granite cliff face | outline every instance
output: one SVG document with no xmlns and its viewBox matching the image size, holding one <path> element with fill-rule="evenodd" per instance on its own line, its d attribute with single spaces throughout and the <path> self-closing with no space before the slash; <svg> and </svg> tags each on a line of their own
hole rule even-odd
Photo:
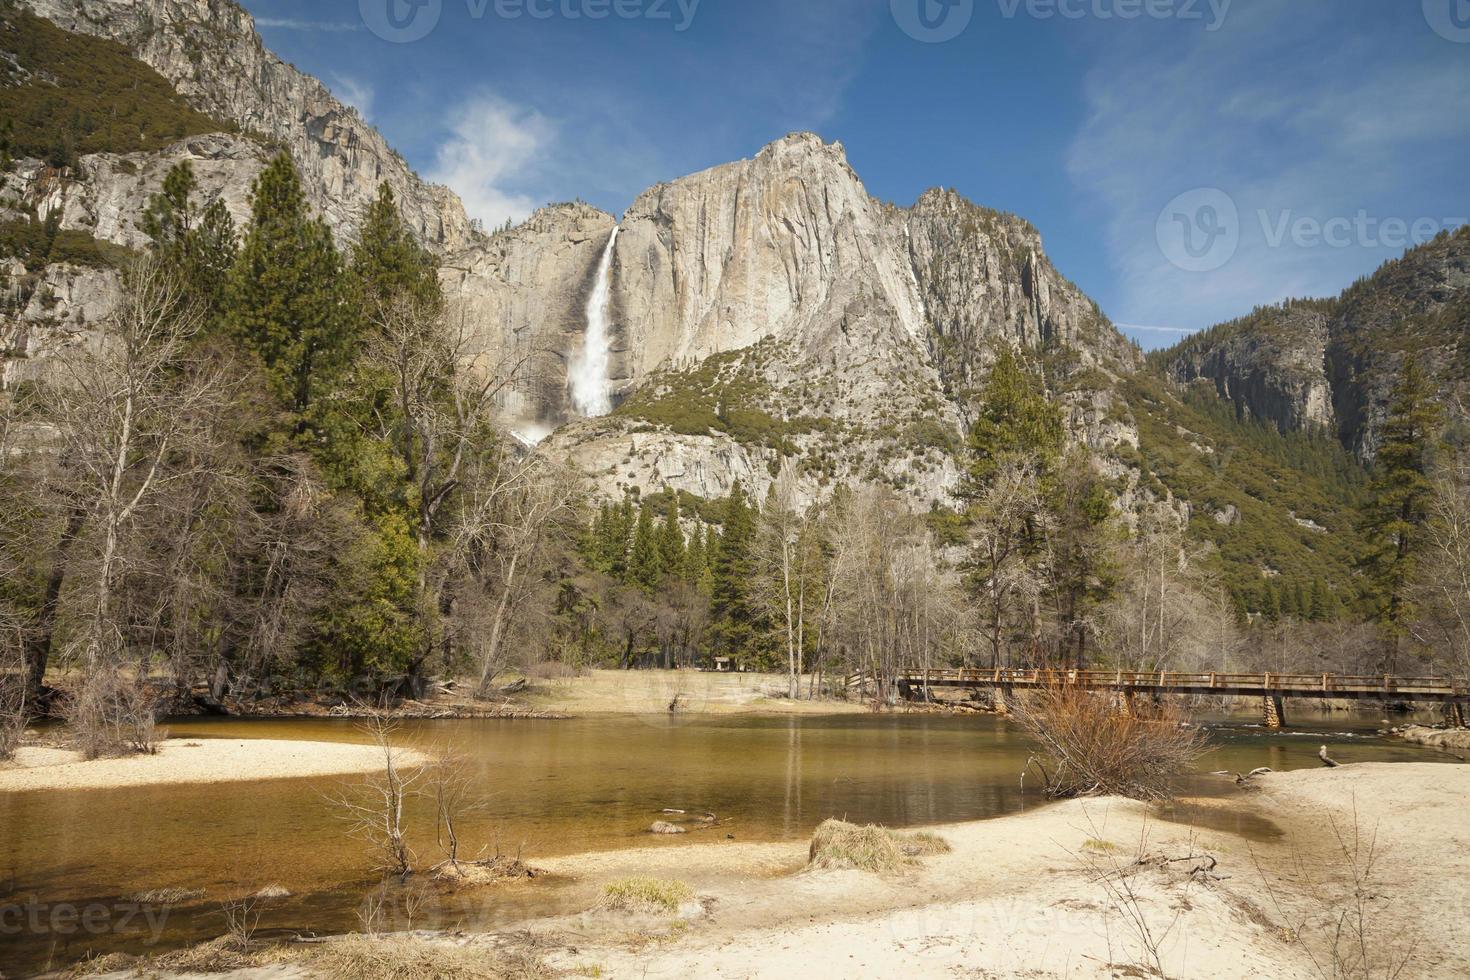
<svg viewBox="0 0 1470 980">
<path fill-rule="evenodd" d="M 551 205 L 517 228 L 487 236 L 473 230 L 451 192 L 423 185 L 374 130 L 317 83 L 264 50 L 250 18 L 232 0 L 27 0 L 35 12 L 68 30 L 117 41 L 170 82 L 185 100 L 238 131 L 191 137 L 160 152 L 88 155 L 74 174 L 26 160 L 3 180 L 16 218 L 29 210 L 110 245 L 140 249 L 139 214 L 172 165 L 191 161 L 203 201 L 222 200 L 241 224 L 248 217 L 250 185 L 277 145 L 291 150 L 310 200 L 345 243 L 381 182 L 393 188 L 411 225 L 442 260 L 442 282 L 487 368 L 517 367 L 517 381 L 502 398 L 507 426 L 532 443 L 556 431 L 545 447 L 586 467 L 604 493 L 667 484 L 707 496 L 726 494 L 737 479 L 759 495 L 784 462 L 800 462 L 807 496 L 817 500 L 842 481 L 883 480 L 908 493 L 917 506 L 946 502 L 956 480 L 954 459 L 980 379 L 999 343 L 1027 349 L 1042 360 L 1076 437 L 1103 451 L 1137 443 L 1127 407 L 1112 388 L 1142 360 L 1084 295 L 1055 270 L 1030 224 L 936 189 L 905 210 L 871 198 L 838 145 L 801 133 L 773 143 L 753 157 L 654 187 L 638 197 L 621 220 L 582 204 Z M 57 265 L 26 278 L 35 295 L 13 305 L 12 350 L 30 356 L 24 365 L 7 360 L 7 379 L 43 368 L 45 347 L 84 335 L 115 300 L 115 277 L 105 269 Z M 606 419 L 579 419 L 568 393 L 568 368 L 586 342 L 588 302 L 615 227 L 619 233 L 606 281 L 613 334 L 607 385 L 617 409 Z"/>
<path fill-rule="evenodd" d="M 998 343 L 1045 355 L 1078 437 L 1104 450 L 1135 441 L 1124 406 L 1110 396 L 1111 380 L 1138 367 L 1142 359 L 1087 298 L 1050 265 L 1035 229 L 1020 219 L 979 208 L 950 192 L 930 191 L 911 209 L 894 208 L 869 196 L 839 145 L 798 133 L 765 148 L 757 156 L 654 187 L 639 197 L 623 218 L 611 268 L 611 307 L 617 336 L 609 382 L 620 406 L 610 418 L 578 422 L 565 399 L 565 368 L 549 363 L 517 406 L 522 430 L 566 423 L 548 449 L 580 461 L 608 494 L 627 486 L 669 485 L 705 496 L 724 494 L 737 479 L 761 494 L 785 458 L 802 461 L 807 496 L 816 500 L 844 479 L 867 478 L 889 481 L 923 504 L 947 502 L 956 477 L 950 457 L 961 436 L 971 399 Z M 615 219 L 584 208 L 562 207 L 542 212 L 527 225 L 455 256 L 445 281 L 492 343 L 510 349 L 573 350 L 598 259 Z"/>
<path fill-rule="evenodd" d="M 1365 464 L 1375 459 L 1382 426 L 1397 377 L 1406 358 L 1416 358 L 1436 382 L 1446 407 L 1456 415 L 1470 386 L 1470 228 L 1462 228 L 1412 250 L 1331 300 L 1303 301 L 1258 310 L 1249 317 L 1210 329 L 1155 357 L 1170 377 L 1182 383 L 1205 377 L 1244 414 L 1274 423 L 1284 431 L 1302 431 L 1315 426 L 1326 427 Z"/>
<path fill-rule="evenodd" d="M 117 40 L 174 85 L 196 108 L 237 126 L 242 133 L 288 148 L 301 169 L 310 200 L 332 227 L 350 238 L 364 208 L 384 182 L 394 189 L 407 220 L 428 246 L 445 252 L 461 247 L 474 237 L 461 201 L 449 189 L 424 184 L 379 134 L 317 80 L 288 65 L 265 48 L 250 16 L 233 0 L 25 0 L 36 13 L 71 31 Z"/>
</svg>

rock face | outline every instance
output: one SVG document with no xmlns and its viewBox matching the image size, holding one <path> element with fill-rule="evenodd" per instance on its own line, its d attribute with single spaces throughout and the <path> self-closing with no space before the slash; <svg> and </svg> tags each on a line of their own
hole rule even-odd
<svg viewBox="0 0 1470 980">
<path fill-rule="evenodd" d="M 519 227 L 494 234 L 487 242 L 447 256 L 440 272 L 446 295 L 475 331 L 478 346 L 486 351 L 494 364 L 516 366 L 516 382 L 504 395 L 502 405 L 520 432 L 539 438 L 572 417 L 567 382 L 568 364 L 582 342 L 586 329 L 585 309 L 600 258 L 615 225 L 614 217 L 583 204 L 544 207 Z"/>
<path fill-rule="evenodd" d="M 840 483 L 879 480 L 891 483 L 920 506 L 947 502 L 957 479 L 954 458 L 976 390 L 998 344 L 1025 348 L 1044 360 L 1075 437 L 1102 451 L 1138 443 L 1127 408 L 1111 388 L 1142 361 L 1089 300 L 1050 264 L 1036 230 L 1019 218 L 979 207 L 948 191 L 932 191 L 906 210 L 873 199 L 849 165 L 842 147 L 809 134 L 790 135 L 747 159 L 654 187 L 636 199 L 622 220 L 582 204 L 548 206 L 518 228 L 488 236 L 473 230 L 453 194 L 421 183 L 378 134 L 319 84 L 265 51 L 249 16 L 233 0 L 27 0 L 36 12 L 65 28 L 118 41 L 166 78 L 190 103 L 239 129 L 182 141 L 160 153 L 88 156 L 75 176 L 26 162 L 5 178 L 7 194 L 42 216 L 59 214 L 62 226 L 129 249 L 144 246 L 138 217 L 172 165 L 189 160 L 199 180 L 201 205 L 222 199 L 241 224 L 247 219 L 250 185 L 277 144 L 292 151 L 311 202 L 345 242 L 382 181 L 393 187 L 411 225 L 442 258 L 442 282 L 485 370 L 515 371 L 501 402 L 510 428 L 534 442 L 559 429 L 546 447 L 584 466 L 605 493 L 664 485 L 719 497 L 739 482 L 759 496 L 784 465 L 800 464 L 803 494 L 819 500 Z M 24 306 L 11 350 L 39 353 L 47 328 L 62 337 L 98 321 L 115 301 L 115 278 L 93 269 L 52 267 L 29 281 L 45 285 Z M 608 273 L 613 345 L 608 385 L 619 408 L 606 419 L 578 419 L 568 395 L 568 366 L 582 348 L 599 262 L 616 227 L 620 233 Z"/>
<path fill-rule="evenodd" d="M 933 191 L 906 211 L 872 199 L 847 161 L 842 146 L 797 133 L 744 160 L 658 186 L 640 196 L 624 217 L 612 264 L 612 309 L 618 338 L 610 383 L 622 405 L 612 418 L 565 427 L 549 446 L 583 465 L 607 493 L 665 485 L 705 496 L 723 495 L 737 480 L 759 496 L 787 459 L 802 462 L 804 496 L 819 500 L 839 482 L 869 478 L 889 481 L 923 505 L 948 502 L 957 475 L 950 457 L 964 427 L 968 400 L 1000 343 L 1042 352 L 1068 352 L 1057 377 L 1095 376 L 1067 396 L 1075 436 L 1103 446 L 1136 440 L 1123 412 L 1109 412 L 1108 379 L 1138 368 L 1141 358 L 1083 294 L 1054 270 L 1033 227 L 1018 218 L 985 210 L 950 192 Z M 555 260 L 523 265 L 523 275 L 465 276 L 460 291 L 477 294 L 478 326 L 500 337 L 566 338 L 567 315 L 580 327 L 597 257 L 612 228 L 608 217 L 562 209 L 541 215 L 496 248 L 511 255 L 520 245 L 544 252 L 550 234 Z M 487 259 L 484 245 L 468 250 L 466 269 L 507 268 L 506 258 Z M 552 305 L 541 314 L 517 297 L 531 279 Z M 563 397 L 560 419 L 545 414 L 555 398 L 543 396 L 531 424 L 572 420 Z M 580 239 L 589 221 L 602 232 L 589 248 Z"/>
<path fill-rule="evenodd" d="M 1327 374 L 1328 306 L 1318 303 L 1301 303 L 1283 308 L 1264 308 L 1243 319 L 1224 324 L 1179 345 L 1167 357 L 1169 372 L 1183 384 L 1203 379 L 1212 383 L 1221 397 L 1231 400 L 1246 415 L 1273 423 L 1285 431 L 1303 431 L 1313 426 L 1331 427 L 1335 420 L 1331 385 Z"/>
<path fill-rule="evenodd" d="M 462 247 L 475 237 L 460 200 L 448 189 L 424 184 L 379 133 L 333 96 L 319 81 L 296 70 L 265 49 L 250 17 L 234 0 L 24 0 L 38 14 L 71 31 L 109 38 L 122 44 L 169 81 L 199 109 L 239 127 L 240 131 L 288 148 L 301 169 L 310 200 L 333 228 L 350 239 L 362 212 L 384 181 L 393 189 L 408 221 L 428 246 L 447 252 Z"/>
<path fill-rule="evenodd" d="M 1381 429 L 1399 372 L 1407 358 L 1416 358 L 1436 382 L 1444 405 L 1454 413 L 1470 386 L 1470 228 L 1462 228 L 1408 252 L 1332 300 L 1304 301 L 1258 310 L 1249 317 L 1212 328 L 1155 357 L 1171 377 L 1183 383 L 1205 377 L 1244 413 L 1274 423 L 1284 431 L 1302 431 L 1315 426 L 1327 427 L 1366 464 L 1376 458 Z"/>
</svg>

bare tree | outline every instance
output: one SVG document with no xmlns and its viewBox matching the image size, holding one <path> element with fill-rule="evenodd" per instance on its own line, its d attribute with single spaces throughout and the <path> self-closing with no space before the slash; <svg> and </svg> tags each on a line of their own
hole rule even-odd
<svg viewBox="0 0 1470 980">
<path fill-rule="evenodd" d="M 477 774 L 470 758 L 461 752 L 446 750 L 441 752 L 428 771 L 429 791 L 435 803 L 437 822 L 437 840 L 446 860 L 434 870 L 461 874 L 459 833 L 462 819 L 471 813 L 484 809 L 485 802 L 478 792 Z"/>
<path fill-rule="evenodd" d="M 170 455 L 197 434 L 198 419 L 219 396 L 221 379 L 211 376 L 198 377 L 186 369 L 187 344 L 200 323 L 199 311 L 187 303 L 184 289 L 159 259 L 151 256 L 138 259 L 123 276 L 123 297 L 96 347 L 79 350 L 58 360 L 54 380 L 46 385 L 44 399 L 58 441 L 57 450 L 65 472 L 65 491 L 73 496 L 90 532 L 88 554 L 80 559 L 87 567 L 82 583 L 87 602 L 79 614 L 78 651 L 89 670 L 117 654 L 123 641 L 112 607 L 127 535 L 141 509 L 182 475 L 169 469 Z"/>
<path fill-rule="evenodd" d="M 1033 467 L 1009 462 L 1000 468 L 984 495 L 971 510 L 972 528 L 971 556 L 966 566 L 973 591 L 978 595 L 985 643 L 989 650 L 991 668 L 1010 667 L 1017 636 L 1029 643 L 1039 628 L 1036 612 L 1043 583 L 1029 559 L 1029 547 L 1034 538 L 1035 524 L 1044 510 L 1038 481 Z"/>
<path fill-rule="evenodd" d="M 1414 603 L 1422 611 L 1411 627 L 1416 639 L 1438 653 L 1438 666 L 1462 677 L 1470 677 L 1470 463 L 1462 460 L 1438 475 L 1430 508 L 1430 520 L 1423 561 L 1413 588 Z"/>
<path fill-rule="evenodd" d="M 796 469 L 786 460 L 772 487 L 768 499 L 759 516 L 753 551 L 755 577 L 751 585 L 751 593 L 756 605 L 775 620 L 783 631 L 787 656 L 788 696 L 795 700 L 800 695 L 800 679 L 805 669 L 808 597 L 816 591 L 815 580 L 820 556 L 816 549 L 812 510 L 801 506 Z"/>
<path fill-rule="evenodd" d="M 402 751 L 394 742 L 398 730 L 396 724 L 380 712 L 372 712 L 361 728 L 371 738 L 382 756 L 383 768 L 368 779 L 365 784 L 343 791 L 329 800 L 349 826 L 349 835 L 369 846 L 377 871 L 405 879 L 412 873 L 415 856 L 407 840 L 406 804 L 420 790 L 429 770 L 406 764 Z"/>
<path fill-rule="evenodd" d="M 1194 668 L 1226 669 L 1240 642 L 1233 611 L 1208 566 L 1208 551 L 1190 543 L 1182 526 L 1168 515 L 1145 527 L 1118 548 L 1117 563 L 1121 573 L 1117 590 L 1101 611 L 1099 631 L 1105 648 L 1122 666 L 1134 669 Z"/>
<path fill-rule="evenodd" d="M 461 572 L 465 587 L 458 591 L 455 635 L 471 648 L 479 674 L 478 695 L 488 696 L 496 676 L 504 669 L 505 642 L 518 616 L 525 614 L 525 601 L 534 591 L 537 575 L 561 536 L 576 523 L 579 482 L 573 475 L 538 458 L 516 461 L 505 453 L 479 463 L 468 476 L 452 540 L 452 559 Z"/>
</svg>

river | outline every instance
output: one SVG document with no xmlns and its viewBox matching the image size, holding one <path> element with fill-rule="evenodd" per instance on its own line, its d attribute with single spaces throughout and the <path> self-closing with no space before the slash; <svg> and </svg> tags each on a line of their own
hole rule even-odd
<svg viewBox="0 0 1470 980">
<path fill-rule="evenodd" d="M 454 721 L 405 723 L 398 736 L 402 744 L 425 748 L 452 746 L 471 758 L 486 808 L 467 817 L 460 836 L 467 841 L 535 858 L 638 846 L 677 847 L 688 841 L 805 839 L 820 820 L 833 816 L 900 827 L 980 819 L 1015 813 L 1044 802 L 1020 777 L 1032 747 L 1013 725 L 994 717 L 840 715 L 788 717 L 601 717 L 559 721 Z M 350 838 L 328 798 L 344 779 L 157 788 L 0 794 L 0 909 L 108 903 L 154 888 L 204 889 L 205 897 L 171 912 L 154 942 L 143 917 L 99 936 L 34 927 L 8 931 L 0 914 L 0 973 L 21 974 L 78 960 L 90 951 L 164 949 L 222 933 L 217 897 L 277 884 L 293 896 L 273 907 L 264 921 L 266 928 L 326 932 L 358 929 L 357 909 L 371 885 L 364 847 Z M 1341 761 L 1455 761 L 1451 755 L 1379 739 L 1375 715 L 1312 714 L 1296 708 L 1290 733 L 1269 733 L 1243 717 L 1206 719 L 1214 746 L 1200 770 L 1315 767 L 1322 743 Z M 553 882 L 501 890 L 468 906 L 433 911 L 423 925 L 494 928 L 533 916 L 571 911 L 569 891 Z M 169 725 L 173 737 L 365 741 L 354 723 L 322 720 L 248 721 L 189 720 Z M 646 830 L 665 808 L 716 813 L 719 827 L 673 838 L 656 838 Z M 438 860 L 428 803 L 419 803 L 413 818 L 424 830 L 412 843 L 428 864 Z M 1201 775 L 1190 792 L 1227 793 L 1231 783 Z M 1265 834 L 1270 826 L 1229 828 Z"/>
</svg>

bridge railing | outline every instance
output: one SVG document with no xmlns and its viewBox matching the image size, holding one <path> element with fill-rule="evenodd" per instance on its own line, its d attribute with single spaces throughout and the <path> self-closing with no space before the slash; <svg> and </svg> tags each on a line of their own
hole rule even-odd
<svg viewBox="0 0 1470 980">
<path fill-rule="evenodd" d="M 1370 692 L 1470 696 L 1470 681 L 1439 677 L 1401 677 L 1389 675 L 1358 675 L 1318 674 L 1071 670 L 1033 669 L 1029 670 L 936 669 L 907 673 L 899 679 L 910 684 L 936 683 L 962 683 L 982 685 L 1033 687 L 1074 684 L 1090 687 L 1109 688 L 1184 689 L 1198 691 L 1246 689 L 1257 690 L 1323 692 Z"/>
</svg>

